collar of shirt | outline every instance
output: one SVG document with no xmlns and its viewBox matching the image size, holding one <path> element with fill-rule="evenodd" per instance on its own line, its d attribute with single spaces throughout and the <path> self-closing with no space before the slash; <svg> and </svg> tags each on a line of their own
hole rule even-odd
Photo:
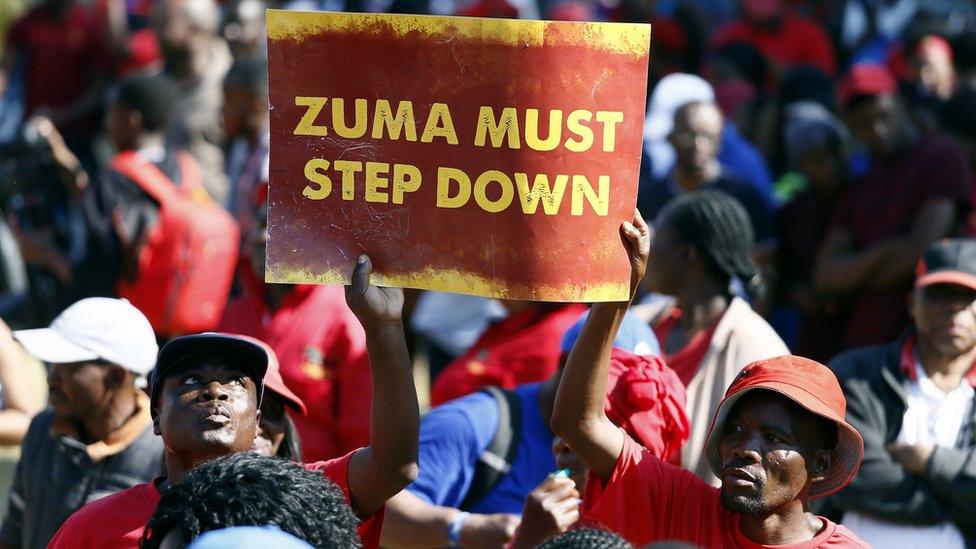
<svg viewBox="0 0 976 549">
<path fill-rule="evenodd" d="M 918 382 L 919 378 L 918 372 L 916 369 L 916 361 L 921 368 L 920 359 L 917 359 L 917 341 L 915 333 L 912 333 L 906 337 L 901 349 L 900 358 L 900 369 L 902 373 L 909 381 Z M 976 363 L 974 363 L 965 377 L 970 386 L 976 388 Z"/>
</svg>

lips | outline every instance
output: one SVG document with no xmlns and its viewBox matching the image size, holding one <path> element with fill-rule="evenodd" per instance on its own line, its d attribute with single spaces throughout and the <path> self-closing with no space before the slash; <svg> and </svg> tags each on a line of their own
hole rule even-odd
<svg viewBox="0 0 976 549">
<path fill-rule="evenodd" d="M 230 422 L 231 417 L 229 412 L 225 409 L 221 407 L 211 406 L 206 407 L 201 407 L 200 412 L 203 420 L 208 422 L 222 425 Z"/>
<path fill-rule="evenodd" d="M 742 487 L 749 486 L 755 486 L 759 484 L 759 479 L 745 469 L 740 467 L 734 468 L 726 468 L 723 473 L 723 483 L 726 485 Z"/>
</svg>

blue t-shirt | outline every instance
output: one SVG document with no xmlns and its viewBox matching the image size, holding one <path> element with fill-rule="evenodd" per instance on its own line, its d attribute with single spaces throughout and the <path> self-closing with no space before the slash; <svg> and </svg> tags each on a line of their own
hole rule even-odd
<svg viewBox="0 0 976 549">
<path fill-rule="evenodd" d="M 470 486 L 479 457 L 489 446 L 498 427 L 499 411 L 495 399 L 489 394 L 477 392 L 444 404 L 430 411 L 421 420 L 419 446 L 419 477 L 406 489 L 430 504 L 452 507 L 460 506 Z M 506 513 L 521 514 L 526 496 L 555 469 L 555 461 L 552 452 L 553 434 L 540 414 L 539 405 L 540 382 L 518 386 L 514 391 L 520 396 L 522 417 L 519 446 L 510 472 L 479 502 L 468 511 L 478 513 Z"/>
</svg>

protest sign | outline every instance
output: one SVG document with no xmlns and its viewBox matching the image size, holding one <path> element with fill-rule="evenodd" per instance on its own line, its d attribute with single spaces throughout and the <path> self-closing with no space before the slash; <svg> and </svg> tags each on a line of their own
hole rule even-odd
<svg viewBox="0 0 976 549">
<path fill-rule="evenodd" d="M 629 264 L 619 231 L 620 223 L 633 217 L 641 149 L 650 27 L 644 25 L 368 14 L 267 11 L 271 116 L 271 141 L 267 265 L 268 282 L 347 283 L 357 257 L 366 252 L 374 262 L 374 283 L 515 299 L 561 301 L 625 300 L 629 294 Z"/>
</svg>

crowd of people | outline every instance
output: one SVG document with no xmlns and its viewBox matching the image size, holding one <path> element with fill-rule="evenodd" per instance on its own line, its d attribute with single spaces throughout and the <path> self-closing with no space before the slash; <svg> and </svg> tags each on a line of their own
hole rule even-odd
<svg viewBox="0 0 976 549">
<path fill-rule="evenodd" d="M 0 547 L 641 547 L 976 547 L 976 15 L 971 0 L 36 0 L 0 0 L 0 445 L 20 448 L 0 527 Z M 652 23 L 653 31 L 637 210 L 621 227 L 621 253 L 631 260 L 631 301 L 593 304 L 525 302 L 373 286 L 369 257 L 359 257 L 349 286 L 265 284 L 270 142 L 265 8 Z"/>
</svg>

